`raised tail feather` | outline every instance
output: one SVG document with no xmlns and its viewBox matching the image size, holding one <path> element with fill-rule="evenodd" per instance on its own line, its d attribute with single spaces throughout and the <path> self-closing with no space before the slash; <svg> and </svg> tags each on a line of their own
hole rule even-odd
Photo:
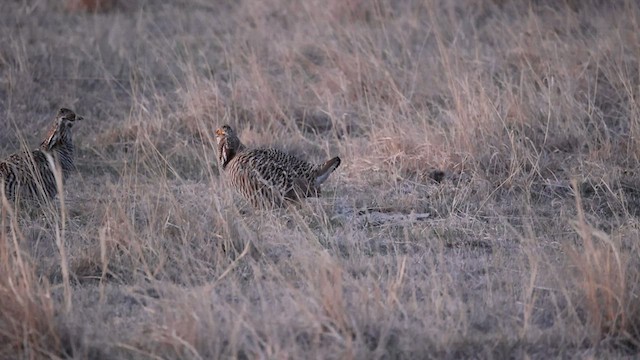
<svg viewBox="0 0 640 360">
<path fill-rule="evenodd" d="M 293 181 L 293 187 L 283 196 L 287 199 L 296 200 L 307 197 L 319 197 L 321 193 L 321 189 L 320 185 L 327 180 L 328 176 L 339 166 L 341 161 L 339 157 L 336 157 L 327 161 L 318 168 L 315 172 L 313 181 L 310 182 L 309 179 L 298 178 Z"/>
<path fill-rule="evenodd" d="M 325 162 L 316 172 L 315 177 L 315 186 L 319 186 L 328 179 L 329 175 L 340 165 L 341 161 L 340 157 L 335 157 Z"/>
</svg>

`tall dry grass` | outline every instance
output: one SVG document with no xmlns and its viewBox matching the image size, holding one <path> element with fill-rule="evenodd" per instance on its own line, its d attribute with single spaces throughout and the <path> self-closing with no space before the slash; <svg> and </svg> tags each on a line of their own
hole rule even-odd
<svg viewBox="0 0 640 360">
<path fill-rule="evenodd" d="M 5 358 L 424 358 L 467 358 L 634 357 L 639 352 L 639 253 L 638 96 L 639 8 L 635 2 L 571 1 L 311 1 L 209 2 L 195 0 L 166 2 L 140 1 L 104 11 L 70 11 L 64 3 L 10 2 L 0 4 L 0 27 L 5 39 L 0 45 L 1 155 L 36 145 L 53 109 L 66 105 L 86 117 L 75 133 L 77 172 L 65 183 L 64 196 L 40 208 L 17 208 L 4 201 L 0 234 L 0 357 Z M 212 131 L 225 122 L 237 128 L 246 145 L 277 147 L 316 162 L 339 154 L 344 161 L 323 190 L 323 198 L 274 212 L 249 208 L 225 184 L 217 166 Z"/>
</svg>

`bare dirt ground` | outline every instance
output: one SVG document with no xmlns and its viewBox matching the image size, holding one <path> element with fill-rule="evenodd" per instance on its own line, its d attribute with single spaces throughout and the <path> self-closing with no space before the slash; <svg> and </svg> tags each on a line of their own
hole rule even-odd
<svg viewBox="0 0 640 360">
<path fill-rule="evenodd" d="M 62 1 L 0 1 L 0 153 L 3 157 L 25 146 L 36 147 L 58 107 L 70 107 L 86 118 L 75 129 L 77 171 L 65 185 L 65 195 L 38 209 L 12 209 L 4 203 L 0 226 L 0 358 L 148 359 L 283 358 L 375 359 L 476 358 L 632 358 L 640 352 L 640 24 L 640 6 L 634 1 L 309 0 L 214 1 L 196 0 L 109 2 L 109 6 L 64 5 Z M 343 163 L 324 186 L 322 198 L 277 211 L 253 210 L 224 185 L 217 166 L 212 132 L 225 122 L 237 128 L 246 145 L 278 147 L 314 162 L 340 155 Z"/>
</svg>

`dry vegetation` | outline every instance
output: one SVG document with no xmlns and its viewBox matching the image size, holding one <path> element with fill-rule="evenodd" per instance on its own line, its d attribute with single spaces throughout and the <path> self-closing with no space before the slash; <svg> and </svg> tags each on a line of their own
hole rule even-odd
<svg viewBox="0 0 640 360">
<path fill-rule="evenodd" d="M 509 1 L 403 0 L 217 1 L 191 0 L 119 2 L 2 1 L 0 5 L 0 155 L 37 144 L 58 106 L 68 106 L 86 118 L 75 129 L 78 171 L 66 185 L 64 196 L 38 209 L 14 209 L 4 202 L 0 217 L 0 358 L 184 359 L 245 358 L 520 358 L 637 356 L 640 349 L 640 62 L 640 8 L 636 1 Z M 316 162 L 339 154 L 344 161 L 325 186 L 324 197 L 281 211 L 253 211 L 222 184 L 215 158 L 212 131 L 224 122 L 238 128 L 245 143 L 257 146 L 276 146 Z"/>
</svg>

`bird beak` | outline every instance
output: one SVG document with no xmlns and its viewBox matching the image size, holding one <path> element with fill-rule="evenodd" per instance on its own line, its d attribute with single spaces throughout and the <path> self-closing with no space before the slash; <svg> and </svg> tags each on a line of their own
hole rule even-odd
<svg viewBox="0 0 640 360">
<path fill-rule="evenodd" d="M 217 136 L 223 136 L 225 134 L 223 130 L 221 129 L 217 129 L 215 132 Z"/>
</svg>

